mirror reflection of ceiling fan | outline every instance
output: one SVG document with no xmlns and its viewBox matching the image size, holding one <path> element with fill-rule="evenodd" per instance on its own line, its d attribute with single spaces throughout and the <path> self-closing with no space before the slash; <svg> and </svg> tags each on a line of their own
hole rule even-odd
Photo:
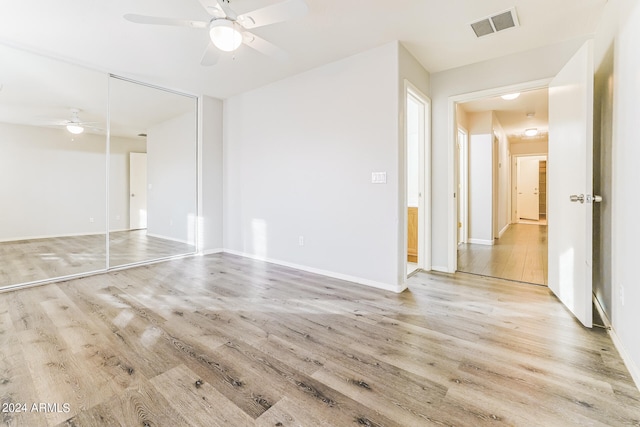
<svg viewBox="0 0 640 427">
<path fill-rule="evenodd" d="M 211 40 L 201 59 L 201 64 L 207 66 L 216 64 L 219 56 L 219 51 L 232 52 L 239 48 L 242 43 L 268 56 L 281 57 L 286 56 L 285 52 L 280 48 L 246 30 L 289 20 L 305 15 L 309 9 L 303 0 L 288 0 L 268 6 L 243 14 L 237 14 L 229 5 L 230 0 L 198 0 L 212 17 L 209 22 L 131 14 L 124 15 L 125 19 L 133 23 L 159 25 L 179 26 L 200 29 L 207 29 Z"/>
<path fill-rule="evenodd" d="M 49 126 L 64 127 L 69 132 L 75 135 L 82 134 L 87 128 L 96 132 L 103 132 L 103 130 L 93 126 L 99 123 L 97 122 L 88 122 L 80 120 L 79 115 L 81 110 L 73 107 L 70 111 L 70 119 L 56 120 L 48 120 L 45 122 L 39 123 L 39 125 L 44 126 Z"/>
</svg>

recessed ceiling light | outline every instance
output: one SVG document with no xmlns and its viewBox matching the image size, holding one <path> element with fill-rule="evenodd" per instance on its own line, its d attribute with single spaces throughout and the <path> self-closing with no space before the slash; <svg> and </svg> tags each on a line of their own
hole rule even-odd
<svg viewBox="0 0 640 427">
<path fill-rule="evenodd" d="M 536 128 L 525 129 L 524 134 L 525 136 L 532 137 L 538 135 L 538 129 Z"/>
<path fill-rule="evenodd" d="M 519 97 L 520 95 L 520 93 L 518 92 L 516 93 L 507 94 L 500 96 L 505 100 L 513 100 Z"/>
</svg>

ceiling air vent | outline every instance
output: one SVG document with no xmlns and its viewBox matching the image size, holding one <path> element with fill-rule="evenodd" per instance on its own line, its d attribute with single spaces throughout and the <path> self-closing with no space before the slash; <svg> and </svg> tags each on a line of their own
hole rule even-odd
<svg viewBox="0 0 640 427">
<path fill-rule="evenodd" d="M 474 32 L 478 38 L 504 30 L 519 26 L 515 8 L 510 9 L 488 17 L 470 24 Z"/>
</svg>

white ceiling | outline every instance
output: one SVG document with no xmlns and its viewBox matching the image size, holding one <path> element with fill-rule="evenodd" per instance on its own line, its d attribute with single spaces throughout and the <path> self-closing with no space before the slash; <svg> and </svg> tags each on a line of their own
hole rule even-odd
<svg viewBox="0 0 640 427">
<path fill-rule="evenodd" d="M 546 139 L 548 134 L 548 88 L 522 92 L 519 97 L 513 100 L 505 100 L 498 96 L 467 102 L 460 104 L 463 110 L 468 113 L 491 111 L 495 112 L 499 122 L 511 142 L 515 142 L 526 141 L 538 138 L 542 138 Z M 539 130 L 539 135 L 535 137 L 527 137 L 523 135 L 524 130 L 534 128 Z"/>
<path fill-rule="evenodd" d="M 210 18 L 197 0 L 59 0 L 54 2 L 47 0 L 14 1 L 2 0 L 0 19 L 0 41 L 66 59 L 101 70 L 186 92 L 224 98 L 395 40 L 400 40 L 428 71 L 432 73 L 547 45 L 593 33 L 606 0 L 307 0 L 309 14 L 296 20 L 254 29 L 255 34 L 281 47 L 290 55 L 283 61 L 264 56 L 243 45 L 235 54 L 225 54 L 214 67 L 203 67 L 198 63 L 208 42 L 207 30 L 133 24 L 121 18 L 126 13 L 204 20 Z M 469 23 L 514 6 L 521 26 L 477 40 Z M 230 0 L 231 7 L 241 14 L 281 0 Z"/>
</svg>

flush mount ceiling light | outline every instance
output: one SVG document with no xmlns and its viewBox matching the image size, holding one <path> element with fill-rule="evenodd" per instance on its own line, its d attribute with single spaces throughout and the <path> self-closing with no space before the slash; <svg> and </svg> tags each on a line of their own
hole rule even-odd
<svg viewBox="0 0 640 427">
<path fill-rule="evenodd" d="M 524 134 L 525 136 L 532 137 L 538 135 L 538 129 L 536 128 L 525 129 Z"/>
<path fill-rule="evenodd" d="M 226 19 L 214 19 L 209 26 L 209 33 L 211 40 L 216 47 L 221 50 L 227 52 L 235 51 L 242 43 L 242 33 L 235 28 L 233 21 Z"/>
<path fill-rule="evenodd" d="M 507 100 L 513 100 L 519 97 L 520 95 L 520 93 L 518 92 L 516 93 L 506 94 L 501 96 L 502 99 Z"/>
<path fill-rule="evenodd" d="M 66 127 L 67 130 L 71 133 L 77 135 L 83 133 L 84 129 L 83 127 L 78 124 L 68 124 Z"/>
</svg>

